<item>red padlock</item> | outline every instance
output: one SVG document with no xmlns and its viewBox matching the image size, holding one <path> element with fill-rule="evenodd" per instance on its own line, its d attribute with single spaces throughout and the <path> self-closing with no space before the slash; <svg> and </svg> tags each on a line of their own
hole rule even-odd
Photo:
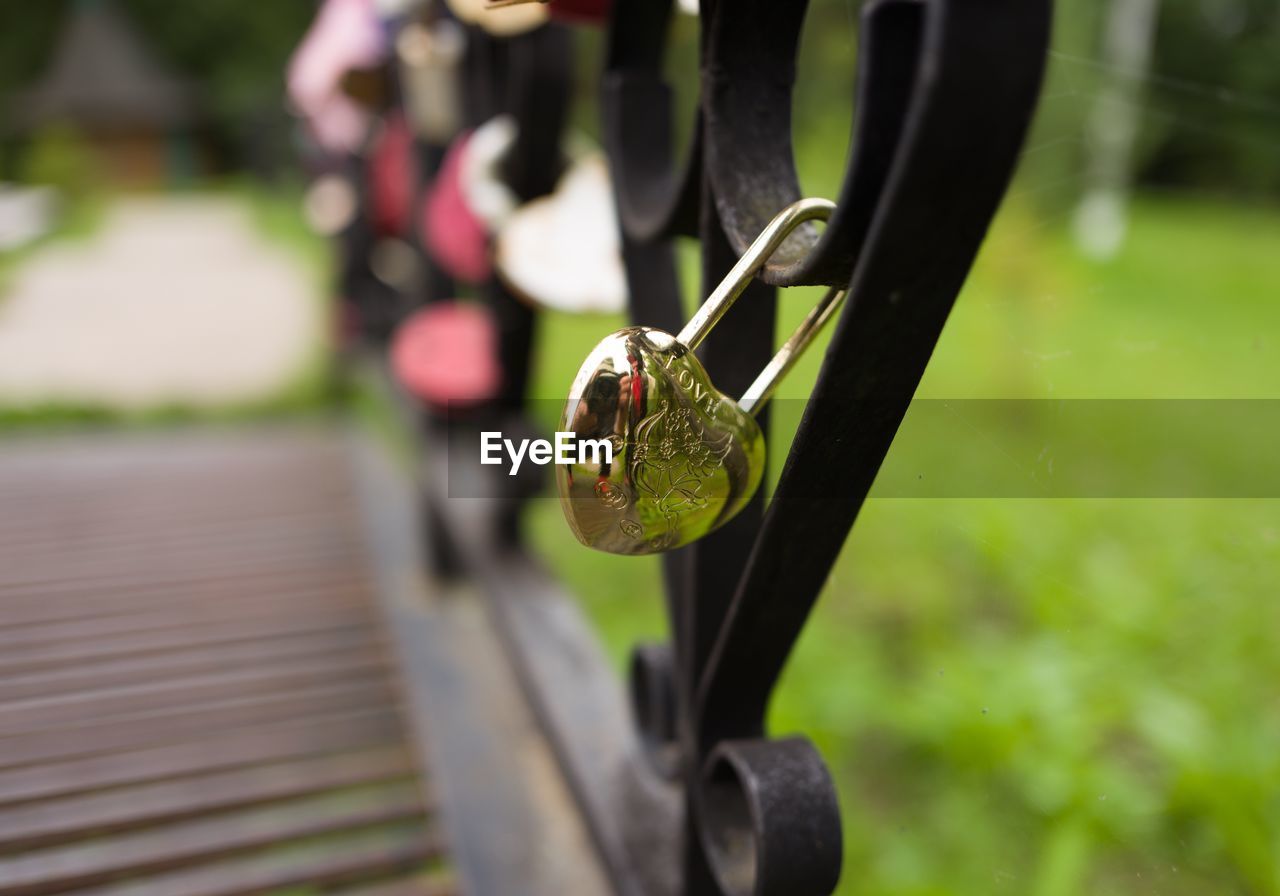
<svg viewBox="0 0 1280 896">
<path fill-rule="evenodd" d="M 371 149 L 368 164 L 368 185 L 370 220 L 376 235 L 386 237 L 400 237 L 407 233 L 411 219 L 416 180 L 414 157 L 413 136 L 403 114 L 393 112 L 385 118 Z"/>
<path fill-rule="evenodd" d="M 425 205 L 423 227 L 427 251 L 446 273 L 465 283 L 478 284 L 488 279 L 492 271 L 490 237 L 510 216 L 517 206 L 517 199 L 501 177 L 502 162 L 516 140 L 516 125 L 509 116 L 498 116 L 471 132 L 460 135 L 448 149 Z"/>
<path fill-rule="evenodd" d="M 426 243 L 425 247 L 433 260 L 447 273 L 459 281 L 474 284 L 487 280 L 491 271 L 488 232 L 482 221 L 473 213 L 464 196 L 461 181 L 462 166 L 471 134 L 459 135 L 448 150 L 424 206 L 422 228 Z"/>
<path fill-rule="evenodd" d="M 581 24 L 600 25 L 607 21 L 613 0 L 549 0 L 548 4 L 552 17 L 561 20 Z"/>
<path fill-rule="evenodd" d="M 491 313 L 483 306 L 462 302 L 442 302 L 417 311 L 402 322 L 394 334 L 390 349 L 390 360 L 395 377 L 409 393 L 436 408 L 446 409 L 452 406 L 480 404 L 495 397 L 501 384 L 501 371 L 497 358 L 497 329 Z"/>
<path fill-rule="evenodd" d="M 486 0 L 486 8 L 491 11 L 538 2 L 547 8 L 553 18 L 577 24 L 600 25 L 606 22 L 612 5 L 612 0 Z M 483 18 L 478 20 L 483 24 Z"/>
</svg>

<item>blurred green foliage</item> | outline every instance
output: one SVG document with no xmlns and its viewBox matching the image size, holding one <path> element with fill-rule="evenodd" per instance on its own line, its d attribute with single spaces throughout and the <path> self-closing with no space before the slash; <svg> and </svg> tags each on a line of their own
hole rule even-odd
<svg viewBox="0 0 1280 896">
<path fill-rule="evenodd" d="M 263 156 L 285 157 L 280 151 L 287 139 L 287 121 L 283 98 L 283 77 L 287 60 L 309 25 L 317 5 L 315 0 L 203 0 L 198 3 L 175 4 L 169 0 L 117 0 L 179 71 L 201 85 L 203 110 L 208 117 L 210 133 L 227 167 L 258 167 Z"/>
<path fill-rule="evenodd" d="M 1142 174 L 1148 182 L 1232 189 L 1247 193 L 1280 194 L 1280 154 L 1274 150 L 1280 129 L 1280 4 L 1266 0 L 1164 0 L 1161 6 L 1146 121 L 1148 129 L 1159 136 L 1145 159 Z"/>
<path fill-rule="evenodd" d="M 1140 183 L 1234 192 L 1243 195 L 1280 197 L 1280 60 L 1280 6 L 1271 0 L 1159 0 L 1150 70 L 1143 78 L 1140 143 L 1135 175 Z M 1042 148 L 1024 164 L 1037 172 L 1037 201 L 1048 206 L 1067 204 L 1078 194 L 1084 154 L 1082 126 L 1099 87 L 1116 73 L 1100 63 L 1107 12 L 1122 0 L 1077 0 L 1056 3 L 1053 48 L 1044 94 L 1054 100 L 1040 115 L 1030 143 Z M 812 0 L 802 43 L 794 129 L 837 151 L 845 145 L 851 116 L 859 2 L 852 0 Z"/>
<path fill-rule="evenodd" d="M 1162 0 L 1146 108 L 1139 179 L 1150 183 L 1203 186 L 1276 194 L 1280 189 L 1280 154 L 1273 149 L 1280 130 L 1280 67 L 1275 64 L 1280 31 L 1280 8 L 1271 0 Z M 282 67 L 314 14 L 315 0 L 212 0 L 183 4 L 162 0 L 113 0 L 129 15 L 165 61 L 201 85 L 209 137 L 224 166 L 258 168 L 264 154 L 279 159 L 286 134 L 280 99 Z M 854 0 L 811 0 L 800 67 L 795 126 L 842 144 L 850 119 L 859 3 Z M 1051 118 L 1042 117 L 1040 129 L 1058 134 L 1068 124 L 1077 130 L 1090 98 L 1106 72 L 1089 61 L 1097 58 L 1107 0 L 1078 0 L 1057 5 L 1055 53 L 1046 92 L 1060 97 Z M 45 66 L 64 17 L 78 0 L 50 0 L 38 4 L 0 3 L 0 108 L 13 92 L 37 78 Z M 1079 139 L 1058 141 L 1031 163 L 1044 172 L 1043 199 L 1073 196 L 1071 172 L 1079 170 L 1081 147 Z M 684 107 L 692 103 L 696 81 L 696 23 L 683 19 L 668 62 Z M 582 72 L 585 94 L 594 97 L 594 52 L 587 52 Z M 599 39 L 584 34 L 584 43 L 594 47 Z"/>
<path fill-rule="evenodd" d="M 283 101 L 283 73 L 288 57 L 308 26 L 316 8 L 315 0 L 203 0 L 197 3 L 175 3 L 170 0 L 106 0 L 116 4 L 147 39 L 155 53 L 178 74 L 196 83 L 206 140 L 223 168 L 266 168 L 276 160 L 289 160 L 287 122 Z M 0 3 L 0 110 L 16 92 L 38 79 L 48 64 L 63 22 L 79 0 L 45 0 L 39 3 Z M 10 169 L 17 164 L 19 144 L 10 135 L 7 158 Z"/>
<path fill-rule="evenodd" d="M 79 203 L 91 198 L 98 188 L 98 173 L 94 156 L 85 145 L 79 133 L 71 125 L 55 124 L 34 135 L 21 162 L 18 178 L 19 182 L 31 185 L 45 185 L 57 188 L 63 198 L 72 203 Z"/>
</svg>

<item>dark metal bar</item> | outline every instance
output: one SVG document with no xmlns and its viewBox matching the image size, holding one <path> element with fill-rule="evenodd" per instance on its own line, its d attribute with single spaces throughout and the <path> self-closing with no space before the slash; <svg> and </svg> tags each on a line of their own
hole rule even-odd
<svg viewBox="0 0 1280 896">
<path fill-rule="evenodd" d="M 851 285 L 851 294 L 806 411 L 712 665 L 701 686 L 706 741 L 759 734 L 771 689 L 875 476 L 1007 184 L 1037 96 L 1048 33 L 1048 4 L 1004 0 L 977 16 L 960 14 L 940 3 L 928 28 L 910 126 L 885 199 Z"/>
</svg>

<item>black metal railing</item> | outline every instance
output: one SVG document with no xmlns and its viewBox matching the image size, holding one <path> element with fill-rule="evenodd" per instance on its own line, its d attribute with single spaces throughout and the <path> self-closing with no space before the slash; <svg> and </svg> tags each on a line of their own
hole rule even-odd
<svg viewBox="0 0 1280 896">
<path fill-rule="evenodd" d="M 828 72 L 832 79 L 856 79 L 855 124 L 836 207 L 825 229 L 807 225 L 784 245 L 698 352 L 715 383 L 728 394 L 741 394 L 773 353 L 777 288 L 806 285 L 846 285 L 849 293 L 770 500 L 758 494 L 743 512 L 707 538 L 662 557 L 670 642 L 636 645 L 629 675 L 634 730 L 605 732 L 581 721 L 599 683 L 576 681 L 544 653 L 566 646 L 541 644 L 531 630 L 556 624 L 536 615 L 547 581 L 520 547 L 516 499 L 478 526 L 427 482 L 427 517 L 449 534 L 433 538 L 442 569 L 470 571 L 498 597 L 513 652 L 619 892 L 691 896 L 802 895 L 831 893 L 841 872 L 841 826 L 832 780 L 816 749 L 803 737 L 772 738 L 764 725 L 770 696 L 883 460 L 1008 183 L 1036 103 L 1048 42 L 1051 0 L 871 0 L 863 5 L 857 72 Z M 673 97 L 662 75 L 672 0 L 612 0 L 600 77 L 602 135 L 612 174 L 633 323 L 679 331 L 684 307 L 671 239 L 683 235 L 699 240 L 703 294 L 710 292 L 775 213 L 801 197 L 791 146 L 792 91 L 806 3 L 774 0 L 702 0 L 700 100 L 689 146 L 674 147 Z M 522 200 L 550 192 L 561 169 L 559 149 L 571 87 L 571 31 L 555 22 L 512 38 L 470 26 L 462 75 L 465 116 L 472 125 L 502 111 L 516 116 L 521 137 L 505 175 Z M 518 414 L 526 395 L 536 316 L 495 279 L 484 290 L 498 322 L 506 385 L 493 413 Z"/>
</svg>

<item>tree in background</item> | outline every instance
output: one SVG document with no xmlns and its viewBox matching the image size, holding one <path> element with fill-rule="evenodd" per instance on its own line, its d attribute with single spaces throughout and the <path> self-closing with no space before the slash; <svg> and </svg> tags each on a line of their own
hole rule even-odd
<svg viewBox="0 0 1280 896">
<path fill-rule="evenodd" d="M 1265 194 L 1273 199 L 1280 195 L 1280 5 L 1272 0 L 1164 0 L 1154 48 L 1147 125 L 1159 135 L 1146 156 L 1140 174 L 1143 181 L 1154 185 L 1235 191 L 1257 197 Z"/>
<path fill-rule="evenodd" d="M 1141 120 L 1131 159 L 1136 184 L 1280 196 L 1280 5 L 1271 0 L 1161 0 L 1148 78 L 1144 81 Z M 290 53 L 315 13 L 315 0 L 201 0 L 197 3 L 176 3 L 171 0 L 112 0 L 127 12 L 167 63 L 201 85 L 210 139 L 219 169 L 271 169 L 273 160 L 287 159 L 288 122 L 281 99 L 282 73 Z M 1029 173 L 1043 181 L 1036 194 L 1063 206 L 1075 205 L 1085 188 L 1086 154 L 1084 137 L 1092 103 L 1108 77 L 1102 51 L 1109 0 L 1073 0 L 1058 4 L 1055 45 L 1040 132 L 1060 144 L 1028 161 Z M 796 126 L 821 125 L 821 110 L 848 106 L 852 84 L 821 77 L 823 72 L 847 70 L 847 56 L 856 40 L 857 0 L 810 0 L 811 21 L 806 27 L 801 109 Z M 0 2 L 0 109 L 14 91 L 35 79 L 46 63 L 66 12 L 77 0 L 45 0 L 39 3 Z M 13 174 L 16 159 L 10 151 L 0 167 L 0 176 Z M 822 65 L 824 59 L 840 59 L 840 68 Z"/>
<path fill-rule="evenodd" d="M 1100 59 L 1106 70 L 1105 79 L 1097 94 L 1085 126 L 1086 158 L 1084 194 L 1075 214 L 1074 227 L 1077 245 L 1089 256 L 1099 259 L 1111 259 L 1121 247 L 1127 228 L 1127 206 L 1134 173 L 1133 156 L 1140 126 L 1144 90 L 1148 79 L 1160 0 L 1113 0 L 1106 14 Z"/>
<path fill-rule="evenodd" d="M 199 86 L 199 98 L 205 122 L 205 136 L 217 170 L 253 169 L 268 174 L 292 156 L 287 145 L 289 122 L 282 98 L 282 73 L 291 51 L 314 15 L 315 0 L 202 0 L 198 3 L 174 3 L 170 0 L 111 0 L 130 18 L 163 60 Z M 37 78 L 46 66 L 66 16 L 75 4 L 105 0 L 51 0 L 34 4 L 0 3 L 0 107 L 6 108 L 16 93 Z M 0 176 L 12 176 L 19 166 L 17 147 L 12 130 L 3 128 L 6 151 Z"/>
</svg>

